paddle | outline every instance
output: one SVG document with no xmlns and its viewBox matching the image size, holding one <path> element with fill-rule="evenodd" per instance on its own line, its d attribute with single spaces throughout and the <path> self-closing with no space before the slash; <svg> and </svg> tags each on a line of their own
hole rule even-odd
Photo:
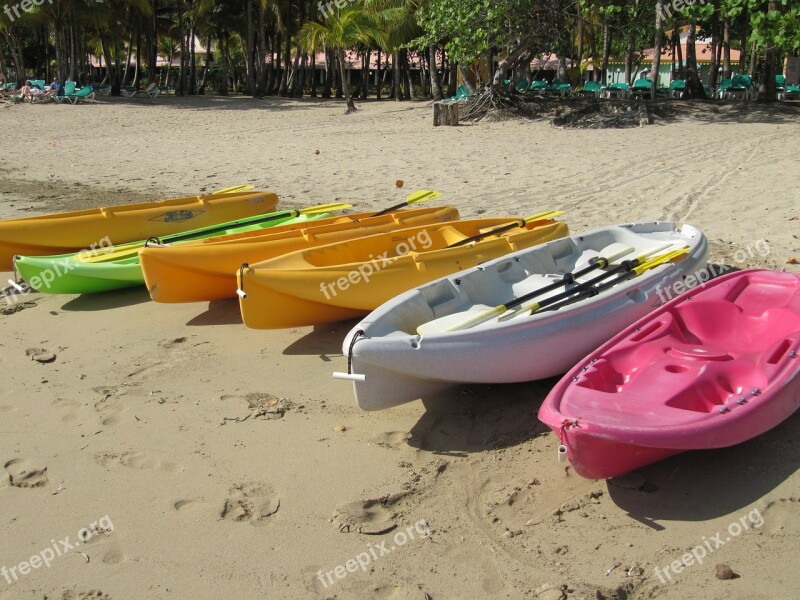
<svg viewBox="0 0 800 600">
<path fill-rule="evenodd" d="M 483 232 L 447 246 L 447 248 L 453 248 L 462 246 L 491 236 L 498 235 L 510 230 L 517 228 L 525 227 L 528 223 L 552 218 L 565 212 L 556 210 L 544 212 L 528 216 L 511 223 Z"/>
<path fill-rule="evenodd" d="M 509 320 L 520 314 L 528 311 L 532 314 L 544 310 L 556 310 L 585 298 L 592 297 L 613 286 L 688 252 L 690 247 L 686 246 L 678 249 L 669 251 L 645 261 L 641 261 L 640 257 L 631 261 L 625 261 L 615 268 L 572 289 L 537 303 L 532 303 L 521 308 L 508 315 L 503 316 L 500 320 Z M 617 278 L 598 286 L 593 285 L 616 274 L 621 274 Z"/>
<path fill-rule="evenodd" d="M 478 314 L 459 322 L 452 326 L 442 329 L 445 322 L 454 322 L 456 317 L 465 313 L 458 313 L 425 323 L 417 329 L 418 334 L 432 333 L 439 331 L 456 331 L 470 328 L 485 322 L 525 302 L 541 295 L 570 284 L 582 276 L 597 269 L 604 269 L 612 262 L 621 257 L 634 251 L 634 248 L 618 243 L 614 243 L 602 249 L 599 256 L 593 257 L 586 268 L 566 273 L 559 279 L 547 285 L 532 291 L 508 302 L 483 311 Z"/>
<path fill-rule="evenodd" d="M 246 185 L 239 185 L 221 189 L 214 192 L 210 195 L 219 195 L 245 192 L 254 189 L 254 186 L 245 184 Z"/>
<path fill-rule="evenodd" d="M 442 195 L 439 191 L 425 190 L 419 190 L 408 195 L 404 201 L 398 204 L 389 207 L 369 216 L 374 217 L 380 216 L 410 205 L 427 201 L 441 196 Z"/>
<path fill-rule="evenodd" d="M 274 220 L 289 218 L 295 218 L 301 215 L 307 215 L 323 213 L 350 208 L 353 206 L 345 203 L 330 203 L 301 209 L 288 210 L 270 213 L 238 220 L 206 228 L 165 236 L 164 240 L 170 243 L 192 239 L 198 239 L 239 226 L 265 223 Z M 110 260 L 118 260 L 136 255 L 142 246 L 147 247 L 148 243 L 154 240 L 159 244 L 163 242 L 157 238 L 150 238 L 144 242 L 136 242 L 106 249 L 104 252 L 80 259 L 84 263 L 104 262 Z"/>
</svg>

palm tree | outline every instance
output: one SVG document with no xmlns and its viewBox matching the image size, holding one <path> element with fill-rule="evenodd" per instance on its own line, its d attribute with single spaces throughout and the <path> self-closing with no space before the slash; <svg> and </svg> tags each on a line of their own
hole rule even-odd
<svg viewBox="0 0 800 600">
<path fill-rule="evenodd" d="M 345 51 L 360 44 L 368 44 L 374 41 L 381 46 L 386 47 L 386 38 L 384 33 L 378 26 L 374 18 L 360 6 L 350 5 L 339 11 L 330 14 L 325 22 L 312 21 L 305 24 L 300 31 L 301 44 L 306 52 L 314 52 L 328 48 L 334 50 L 339 64 L 339 71 L 346 102 L 346 115 L 356 110 L 346 78 L 345 65 Z"/>
</svg>

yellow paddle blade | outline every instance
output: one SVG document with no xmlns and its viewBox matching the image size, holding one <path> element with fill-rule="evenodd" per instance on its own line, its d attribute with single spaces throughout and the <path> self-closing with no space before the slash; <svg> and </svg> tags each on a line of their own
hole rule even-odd
<svg viewBox="0 0 800 600">
<path fill-rule="evenodd" d="M 430 190 L 419 190 L 409 194 L 406 198 L 406 204 L 410 205 L 413 204 L 429 201 L 430 200 L 442 196 L 441 192 Z"/>
<path fill-rule="evenodd" d="M 689 252 L 689 246 L 685 246 L 663 254 L 650 259 L 633 269 L 637 276 L 645 271 L 670 261 Z"/>
<path fill-rule="evenodd" d="M 316 214 L 341 210 L 352 208 L 352 204 L 342 203 L 329 203 L 306 208 L 295 211 L 301 214 Z"/>
<path fill-rule="evenodd" d="M 221 189 L 214 192 L 210 195 L 220 195 L 232 193 L 236 193 L 249 191 L 255 188 L 253 185 L 244 184 L 246 185 L 239 185 Z"/>
<path fill-rule="evenodd" d="M 552 210 L 548 211 L 539 213 L 524 217 L 522 220 L 526 222 L 551 219 L 565 213 L 565 211 L 561 210 Z"/>
</svg>

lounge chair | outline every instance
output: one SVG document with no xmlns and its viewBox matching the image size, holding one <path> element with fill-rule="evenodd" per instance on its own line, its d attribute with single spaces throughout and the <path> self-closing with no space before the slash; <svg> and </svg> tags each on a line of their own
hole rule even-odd
<svg viewBox="0 0 800 600">
<path fill-rule="evenodd" d="M 73 105 L 78 103 L 82 100 L 90 101 L 94 100 L 95 92 L 93 88 L 87 85 L 72 94 L 68 95 L 65 94 L 64 98 L 68 99 Z"/>
<path fill-rule="evenodd" d="M 631 92 L 631 88 L 627 83 L 623 82 L 619 82 L 610 85 L 605 88 L 604 93 L 605 98 L 619 97 L 624 98 L 630 97 Z"/>
<path fill-rule="evenodd" d="M 785 82 L 785 76 L 781 74 L 777 74 L 775 77 L 775 84 L 777 96 L 780 100 L 781 99 L 785 98 L 786 87 Z"/>
<path fill-rule="evenodd" d="M 146 96 L 151 98 L 155 98 L 160 92 L 160 90 L 155 82 L 151 82 L 146 88 L 142 90 L 138 90 L 124 89 L 121 91 L 122 95 L 129 98 L 141 96 Z"/>
<path fill-rule="evenodd" d="M 547 90 L 549 86 L 548 82 L 543 80 L 533 80 L 528 88 L 529 91 L 539 92 L 543 92 Z"/>
<path fill-rule="evenodd" d="M 753 94 L 754 88 L 752 78 L 748 75 L 735 75 L 731 80 L 730 85 L 725 90 L 725 97 L 736 97 L 740 96 L 744 99 L 749 99 Z"/>
<path fill-rule="evenodd" d="M 548 92 L 558 94 L 562 96 L 566 96 L 571 95 L 572 91 L 571 85 L 567 82 L 561 82 L 555 79 L 548 87 L 546 90 Z"/>
<path fill-rule="evenodd" d="M 686 92 L 686 81 L 682 79 L 678 79 L 671 82 L 669 88 L 669 98 L 683 98 Z"/>
<path fill-rule="evenodd" d="M 443 102 L 457 102 L 466 99 L 472 95 L 467 90 L 466 85 L 462 84 L 458 86 L 455 96 L 448 98 L 444 99 Z"/>
<path fill-rule="evenodd" d="M 60 95 L 53 96 L 53 98 L 57 103 L 61 103 L 65 101 L 70 101 L 70 96 L 74 95 L 76 87 L 76 82 L 70 80 L 65 82 L 64 87 L 64 94 Z"/>
<path fill-rule="evenodd" d="M 520 92 L 521 93 L 527 91 L 529 84 L 527 80 L 523 79 L 517 83 L 515 87 L 516 91 Z"/>
<path fill-rule="evenodd" d="M 634 84 L 630 90 L 631 97 L 641 96 L 642 98 L 647 97 L 652 97 L 654 89 L 653 82 L 647 78 L 640 78 L 635 81 Z"/>
<path fill-rule="evenodd" d="M 587 81 L 583 83 L 583 88 L 577 92 L 581 95 L 590 95 L 597 96 L 601 93 L 603 89 L 603 85 L 599 82 L 593 81 Z"/>
</svg>

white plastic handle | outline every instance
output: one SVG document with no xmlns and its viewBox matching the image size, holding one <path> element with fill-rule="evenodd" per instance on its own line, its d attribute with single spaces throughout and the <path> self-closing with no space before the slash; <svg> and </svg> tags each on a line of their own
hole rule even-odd
<svg viewBox="0 0 800 600">
<path fill-rule="evenodd" d="M 8 283 L 19 292 L 25 292 L 24 288 L 11 279 L 10 280 L 9 278 Z"/>
<path fill-rule="evenodd" d="M 242 290 L 241 289 L 237 289 L 236 294 L 237 292 L 237 295 L 244 299 L 248 298 L 247 297 L 247 294 Z"/>
<path fill-rule="evenodd" d="M 367 376 L 363 374 L 353 374 L 338 372 L 333 372 L 333 379 L 337 379 L 346 380 L 357 382 L 364 382 Z"/>
<path fill-rule="evenodd" d="M 567 453 L 567 447 L 564 445 L 559 445 L 557 450 L 558 456 L 558 462 L 561 463 L 565 463 L 567 459 L 566 457 Z"/>
</svg>

